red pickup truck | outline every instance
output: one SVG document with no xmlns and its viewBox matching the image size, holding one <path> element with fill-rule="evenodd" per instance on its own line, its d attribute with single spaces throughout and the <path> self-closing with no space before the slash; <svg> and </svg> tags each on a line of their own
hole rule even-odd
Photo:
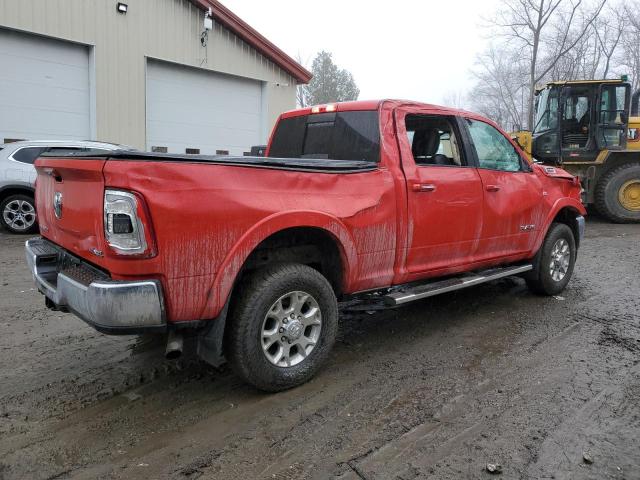
<svg viewBox="0 0 640 480">
<path fill-rule="evenodd" d="M 529 163 L 517 145 L 491 121 L 471 113 L 412 102 L 385 101 L 332 104 L 293 111 L 281 115 L 270 140 L 266 157 L 197 156 L 131 152 L 89 152 L 37 159 L 37 203 L 41 237 L 26 242 L 26 256 L 36 283 L 50 308 L 73 312 L 101 332 L 116 334 L 167 333 L 167 356 L 180 354 L 185 337 L 196 337 L 199 356 L 216 366 L 226 358 L 244 380 L 268 392 L 289 388 L 308 380 L 328 357 L 338 326 L 338 302 L 391 307 L 510 275 L 523 275 L 533 292 L 550 295 L 562 292 L 570 278 L 585 225 L 578 180 L 563 170 Z"/>
</svg>

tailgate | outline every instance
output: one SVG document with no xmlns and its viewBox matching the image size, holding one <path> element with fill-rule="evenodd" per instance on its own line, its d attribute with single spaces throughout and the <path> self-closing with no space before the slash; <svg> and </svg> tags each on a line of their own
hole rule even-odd
<svg viewBox="0 0 640 480">
<path fill-rule="evenodd" d="M 95 159 L 41 157 L 36 162 L 37 177 L 36 190 L 36 207 L 42 236 L 80 256 L 96 263 L 100 263 L 100 252 L 104 252 L 103 213 L 104 180 L 102 170 L 106 162 L 105 158 Z"/>
</svg>

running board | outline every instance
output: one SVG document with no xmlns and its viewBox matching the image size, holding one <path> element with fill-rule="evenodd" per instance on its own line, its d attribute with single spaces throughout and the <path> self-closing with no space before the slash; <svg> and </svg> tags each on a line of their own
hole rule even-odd
<svg viewBox="0 0 640 480">
<path fill-rule="evenodd" d="M 383 297 L 385 304 L 392 306 L 396 306 L 448 292 L 454 291 L 510 276 L 517 275 L 532 270 L 533 266 L 531 264 L 499 268 L 495 268 L 444 280 L 430 282 L 390 293 Z"/>
</svg>

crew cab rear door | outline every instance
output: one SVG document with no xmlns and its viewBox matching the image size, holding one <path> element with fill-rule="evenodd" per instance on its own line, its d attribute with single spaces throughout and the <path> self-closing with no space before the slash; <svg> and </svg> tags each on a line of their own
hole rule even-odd
<svg viewBox="0 0 640 480">
<path fill-rule="evenodd" d="M 448 115 L 440 115 L 432 111 L 412 109 L 408 110 L 398 109 L 395 114 L 403 170 L 405 175 L 408 201 L 408 227 L 405 266 L 408 275 L 406 280 L 410 281 L 422 277 L 421 273 L 451 268 L 472 262 L 482 224 L 482 212 L 483 194 L 480 176 L 465 154 L 461 141 L 461 134 L 456 117 Z"/>
<path fill-rule="evenodd" d="M 476 156 L 475 160 L 482 183 L 484 198 L 482 213 L 482 228 L 477 253 L 478 260 L 507 257 L 530 251 L 536 238 L 536 233 L 542 227 L 543 193 L 542 184 L 531 168 L 529 164 L 506 136 L 491 124 L 478 120 L 466 118 L 464 122 Z"/>
</svg>

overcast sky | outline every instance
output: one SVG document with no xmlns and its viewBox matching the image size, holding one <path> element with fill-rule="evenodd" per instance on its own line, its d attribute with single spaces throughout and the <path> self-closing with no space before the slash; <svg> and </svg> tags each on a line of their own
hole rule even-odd
<svg viewBox="0 0 640 480">
<path fill-rule="evenodd" d="M 322 0 L 316 3 L 297 0 L 222 0 L 225 5 L 292 57 L 301 56 L 309 69 L 316 52 L 324 49 L 332 53 L 337 66 L 351 71 L 361 92 L 359 99 L 398 98 L 441 104 L 448 93 L 467 90 L 472 80 L 468 71 L 473 65 L 475 55 L 485 47 L 487 31 L 482 28 L 483 19 L 491 15 L 498 4 L 498 0 L 385 0 Z"/>
</svg>

